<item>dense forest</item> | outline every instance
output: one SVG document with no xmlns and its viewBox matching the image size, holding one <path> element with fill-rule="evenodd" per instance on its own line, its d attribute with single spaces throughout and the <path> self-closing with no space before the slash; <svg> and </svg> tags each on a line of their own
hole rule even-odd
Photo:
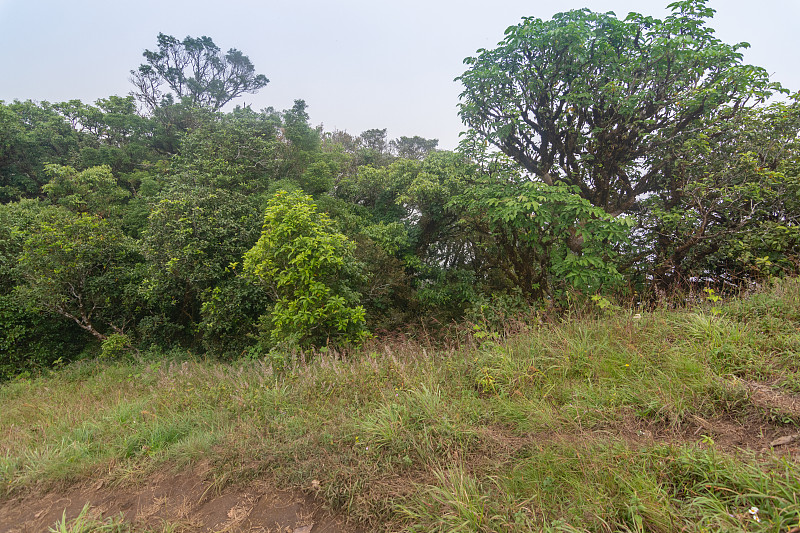
<svg viewBox="0 0 800 533">
<path fill-rule="evenodd" d="M 671 3 L 672 14 L 661 20 L 632 13 L 624 19 L 583 9 L 560 14 L 547 21 L 529 17 L 509 29 L 497 47 L 466 58 L 459 108 L 465 131 L 457 151 L 438 150 L 438 141 L 417 136 L 387 139 L 387 129 L 371 129 L 357 135 L 315 127 L 303 99 L 287 110 L 223 107 L 240 95 L 264 89 L 269 82 L 240 50 L 222 51 L 210 38 L 158 36 L 156 49 L 143 52 L 145 63 L 131 71 L 132 94 L 85 102 L 0 101 L 0 379 L 87 355 L 182 349 L 221 358 L 268 357 L 277 362 L 299 350 L 355 347 L 374 334 L 512 313 L 533 306 L 558 311 L 576 303 L 621 300 L 643 304 L 699 286 L 729 290 L 773 277 L 796 275 L 800 266 L 800 96 L 771 81 L 763 69 L 743 63 L 742 44 L 720 42 L 707 24 L 714 12 L 701 0 Z"/>
</svg>

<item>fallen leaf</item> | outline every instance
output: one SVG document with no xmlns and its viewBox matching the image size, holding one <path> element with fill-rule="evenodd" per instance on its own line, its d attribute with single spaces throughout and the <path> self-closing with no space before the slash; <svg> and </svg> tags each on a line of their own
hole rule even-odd
<svg viewBox="0 0 800 533">
<path fill-rule="evenodd" d="M 771 442 L 770 445 L 772 447 L 784 445 L 788 445 L 797 439 L 798 435 L 789 435 L 787 436 L 783 436 L 776 439 Z"/>
</svg>

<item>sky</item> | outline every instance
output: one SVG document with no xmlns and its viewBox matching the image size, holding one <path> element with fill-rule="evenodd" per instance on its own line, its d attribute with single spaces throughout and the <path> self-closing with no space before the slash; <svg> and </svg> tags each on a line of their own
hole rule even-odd
<svg viewBox="0 0 800 533">
<path fill-rule="evenodd" d="M 179 38 L 209 36 L 221 49 L 237 48 L 250 58 L 258 72 L 272 80 L 262 91 L 235 99 L 234 104 L 249 105 L 256 110 L 268 107 L 288 110 L 296 99 L 305 99 L 312 124 L 356 134 L 371 128 L 388 128 L 388 138 L 419 135 L 440 140 L 439 148 L 454 149 L 464 128 L 456 112 L 461 87 L 453 80 L 466 70 L 462 60 L 481 48 L 493 48 L 502 39 L 504 30 L 528 15 L 548 20 L 554 13 L 585 7 L 598 12 L 614 11 L 621 19 L 631 11 L 664 18 L 669 0 L 492 0 L 409 0 L 391 2 L 379 0 L 214 0 L 0 0 L 0 100 L 64 101 L 76 98 L 88 103 L 112 95 L 127 95 L 132 89 L 128 73 L 143 63 L 142 51 L 155 48 L 159 31 Z M 794 91 L 800 90 L 800 0 L 708 0 L 708 5 L 718 11 L 709 24 L 724 43 L 750 42 L 751 48 L 744 53 L 745 62 L 766 68 L 774 80 Z"/>
</svg>

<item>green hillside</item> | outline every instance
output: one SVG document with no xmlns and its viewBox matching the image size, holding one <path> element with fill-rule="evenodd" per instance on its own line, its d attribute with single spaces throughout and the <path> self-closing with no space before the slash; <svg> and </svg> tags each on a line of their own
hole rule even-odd
<svg viewBox="0 0 800 533">
<path fill-rule="evenodd" d="M 346 359 L 332 352 L 317 354 L 313 361 L 296 360 L 279 372 L 263 360 L 228 363 L 194 358 L 185 353 L 145 354 L 131 360 L 76 362 L 37 378 L 10 381 L 0 387 L 0 524 L 25 495 L 62 493 L 82 484 L 102 487 L 88 501 L 199 468 L 213 495 L 261 482 L 308 497 L 319 512 L 334 511 L 351 530 L 376 531 L 785 531 L 798 526 L 800 483 L 800 358 L 800 282 L 789 279 L 763 291 L 738 298 L 638 313 L 623 309 L 599 309 L 553 321 L 536 314 L 505 323 L 506 331 L 492 330 L 486 322 L 452 335 L 448 347 L 413 340 L 376 343 Z M 116 519 L 115 527 L 137 530 L 194 530 L 175 512 L 155 522 Z M 124 509 L 105 506 L 107 518 Z M 30 506 L 45 496 L 24 499 Z M 755 506 L 759 523 L 747 511 Z"/>
</svg>

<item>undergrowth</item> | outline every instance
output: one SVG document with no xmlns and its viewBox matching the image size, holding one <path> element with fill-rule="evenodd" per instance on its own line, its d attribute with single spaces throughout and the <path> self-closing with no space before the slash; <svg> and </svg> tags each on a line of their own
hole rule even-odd
<svg viewBox="0 0 800 533">
<path fill-rule="evenodd" d="M 0 385 L 0 491 L 6 498 L 26 490 L 52 490 L 90 477 L 119 484 L 135 483 L 162 468 L 180 468 L 203 461 L 213 465 L 209 474 L 218 489 L 266 476 L 281 487 L 317 494 L 331 509 L 372 530 L 447 531 L 786 531 L 800 521 L 800 472 L 793 447 L 769 449 L 774 437 L 798 432 L 799 413 L 781 403 L 767 407 L 753 400 L 755 384 L 789 400 L 800 392 L 800 282 L 787 280 L 762 293 L 669 311 L 635 312 L 602 309 L 556 324 L 530 317 L 509 331 L 484 327 L 448 347 L 409 342 L 376 344 L 358 354 L 318 354 L 277 372 L 266 359 L 225 363 L 186 357 L 161 360 L 144 355 L 133 361 L 83 361 L 39 378 L 20 379 Z M 120 531 L 111 521 L 100 530 Z"/>
</svg>

